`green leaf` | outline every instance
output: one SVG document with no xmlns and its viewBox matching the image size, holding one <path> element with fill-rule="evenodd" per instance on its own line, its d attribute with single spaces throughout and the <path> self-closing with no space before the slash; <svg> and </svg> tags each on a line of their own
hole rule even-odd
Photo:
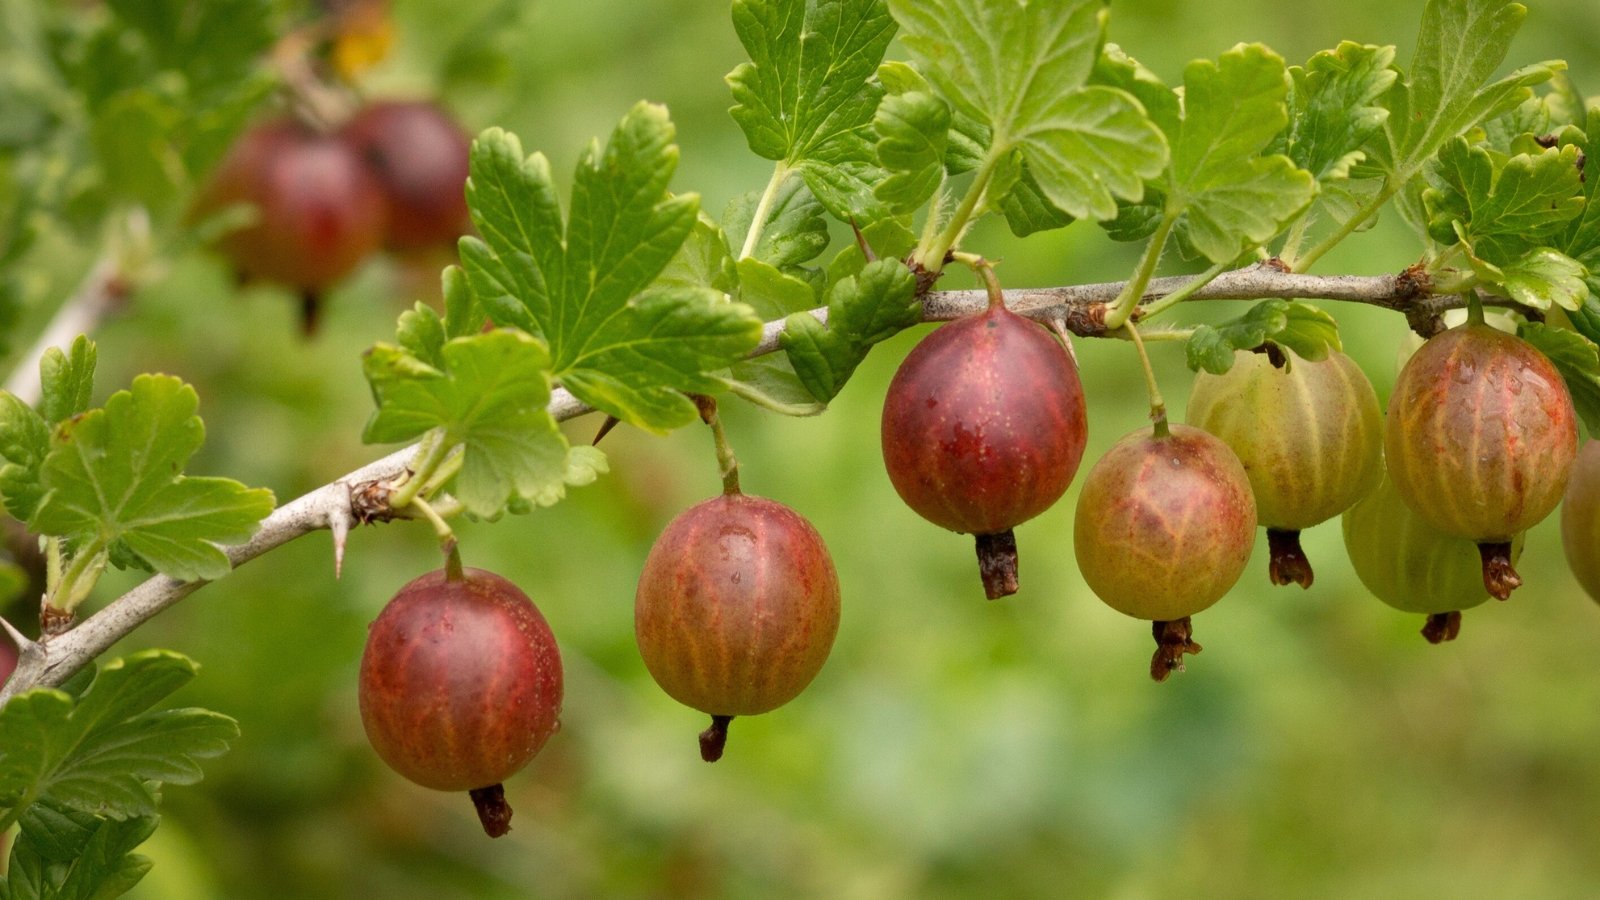
<svg viewBox="0 0 1600 900">
<path fill-rule="evenodd" d="M 594 145 L 579 160 L 568 221 L 564 226 L 547 162 L 542 155 L 525 158 L 515 136 L 491 128 L 474 143 L 467 194 L 481 239 L 466 238 L 461 241 L 462 261 L 474 294 L 496 324 L 519 328 L 547 342 L 555 378 L 581 400 L 624 421 L 658 433 L 696 420 L 698 413 L 682 392 L 712 390 L 717 383 L 705 373 L 725 368 L 758 343 L 762 324 L 745 305 L 728 302 L 714 289 L 651 285 L 674 257 L 696 224 L 698 198 L 692 195 L 669 197 L 665 191 L 679 157 L 665 109 L 640 103 L 621 121 L 603 152 Z"/>
<path fill-rule="evenodd" d="M 724 230 L 705 213 L 700 212 L 688 238 L 657 280 L 657 285 L 707 288 L 723 293 L 731 293 L 737 289 L 738 276 Z M 747 224 L 750 210 L 746 208 L 745 213 Z"/>
<path fill-rule="evenodd" d="M 1021 0 L 890 0 L 890 8 L 904 30 L 903 42 L 928 78 L 957 110 L 984 124 L 992 134 L 989 153 L 995 160 L 1014 149 L 1020 150 L 1043 195 L 1057 208 L 1077 218 L 1110 219 L 1116 215 L 1116 198 L 1139 200 L 1145 179 L 1159 175 L 1168 158 L 1164 137 L 1132 96 L 1118 89 L 1086 84 L 1099 56 L 1105 20 L 1103 0 L 1064 0 L 1026 3 Z"/>
<path fill-rule="evenodd" d="M 107 6 L 126 24 L 138 32 L 160 67 L 181 72 L 199 89 L 224 88 L 237 81 L 271 45 L 276 35 L 270 0 L 108 0 Z"/>
<path fill-rule="evenodd" d="M 822 205 L 811 192 L 803 179 L 788 178 L 782 182 L 770 205 L 764 226 L 749 256 L 781 269 L 801 265 L 818 257 L 829 244 L 828 225 Z M 729 240 L 735 240 L 742 244 L 747 236 L 759 198 L 759 192 L 751 192 L 732 200 L 724 214 L 723 228 Z M 717 288 L 730 293 L 732 288 Z"/>
<path fill-rule="evenodd" d="M 1310 172 L 1319 182 L 1347 178 L 1351 167 L 1366 156 L 1360 149 L 1388 117 L 1390 111 L 1374 102 L 1392 87 L 1399 73 L 1393 68 L 1395 49 L 1391 46 L 1363 45 L 1344 40 L 1336 48 L 1319 52 L 1303 67 L 1291 67 L 1290 125 L 1285 136 L 1283 152 L 1300 168 Z"/>
<path fill-rule="evenodd" d="M 828 157 L 818 150 L 843 135 L 862 129 L 871 120 L 882 90 L 870 81 L 896 29 L 881 0 L 735 0 L 732 10 L 734 28 L 751 61 L 738 66 L 726 77 L 736 102 L 730 113 L 746 134 L 750 149 L 762 157 L 795 165 L 803 160 Z"/>
<path fill-rule="evenodd" d="M 183 476 L 181 471 L 204 440 L 204 427 L 196 412 L 199 399 L 192 388 L 171 375 L 140 375 L 130 390 L 114 393 L 103 408 L 90 411 L 60 424 L 42 468 L 41 481 L 47 492 L 28 522 L 36 533 L 68 537 L 78 545 L 107 547 L 120 540 L 162 574 L 184 580 L 220 578 L 232 569 L 219 545 L 247 540 L 273 508 L 273 493 L 264 489 L 250 489 L 230 479 Z"/>
<path fill-rule="evenodd" d="M 1025 165 L 1021 170 L 1019 180 L 1005 196 L 1000 206 L 1010 229 L 1015 236 L 1022 237 L 1038 232 L 1062 228 L 1074 221 L 1072 217 L 1059 209 L 1044 195 L 1031 171 Z M 1119 215 L 1130 207 L 1122 206 L 1119 210 Z"/>
<path fill-rule="evenodd" d="M 880 212 L 872 189 L 883 180 L 872 150 L 872 118 L 884 91 L 872 78 L 894 34 L 895 24 L 880 0 L 736 0 L 733 6 L 734 28 L 751 58 L 726 76 L 736 102 L 731 112 L 755 153 L 801 172 L 812 192 L 832 214 L 843 220 L 872 221 Z"/>
<path fill-rule="evenodd" d="M 120 896 L 132 888 L 152 868 L 149 859 L 130 852 L 150 837 L 159 821 L 156 816 L 140 816 L 120 820 L 88 815 L 37 803 L 23 818 L 6 879 L 0 880 L 0 900 L 16 898 L 95 900 Z"/>
<path fill-rule="evenodd" d="M 92 401 L 93 380 L 97 360 L 96 345 L 85 336 L 79 335 L 74 341 L 68 354 L 54 347 L 47 349 L 40 361 L 41 387 L 42 402 L 39 409 L 46 423 L 54 426 L 89 409 Z"/>
<path fill-rule="evenodd" d="M 399 346 L 379 343 L 364 357 L 364 368 L 379 406 L 364 430 L 363 439 L 371 444 L 412 440 L 434 429 L 442 430 L 444 443 L 464 446 L 461 469 L 456 478 L 455 495 L 471 514 L 490 519 L 501 514 L 514 495 L 546 505 L 562 498 L 568 472 L 568 444 L 546 407 L 550 400 L 549 353 L 541 342 L 519 331 L 503 329 L 445 341 L 437 317 L 422 304 L 402 318 Z"/>
<path fill-rule="evenodd" d="M 1187 363 L 1192 370 L 1224 374 L 1233 366 L 1235 351 L 1254 351 L 1269 343 L 1275 344 L 1309 360 L 1323 360 L 1329 351 L 1342 349 L 1335 319 L 1322 309 L 1301 301 L 1272 299 L 1258 303 L 1242 316 L 1216 326 L 1203 325 L 1198 327 L 1186 346 Z"/>
<path fill-rule="evenodd" d="M 1196 60 L 1185 69 L 1184 117 L 1174 140 L 1166 216 L 1182 215 L 1177 224 L 1178 237 L 1215 263 L 1226 262 L 1273 237 L 1311 202 L 1317 189 L 1313 177 L 1284 155 L 1258 156 L 1287 124 L 1288 77 L 1282 59 L 1262 45 L 1241 45 L 1223 54 L 1218 61 Z"/>
<path fill-rule="evenodd" d="M 885 96 L 879 106 L 873 123 L 879 137 L 876 154 L 890 176 L 874 190 L 895 212 L 911 212 L 921 207 L 937 190 L 944 176 L 944 159 L 952 122 L 950 107 L 931 93 L 913 92 Z"/>
<path fill-rule="evenodd" d="M 1600 196 L 1600 105 L 1588 111 L 1585 126 L 1584 170 L 1581 177 L 1584 211 L 1570 222 L 1565 234 L 1555 245 L 1571 256 L 1588 264 L 1591 269 L 1600 269 L 1600 204 L 1596 198 Z"/>
<path fill-rule="evenodd" d="M 41 479 L 41 470 L 49 449 L 49 427 L 43 418 L 30 406 L 9 392 L 0 391 L 0 498 L 10 515 L 24 522 L 32 517 L 45 492 Z"/>
<path fill-rule="evenodd" d="M 1536 248 L 1512 263 L 1501 267 L 1501 285 L 1512 299 L 1527 306 L 1538 309 L 1547 309 L 1553 304 L 1569 310 L 1580 309 L 1591 294 L 1586 278 L 1590 273 L 1582 264 L 1559 252 L 1549 248 Z"/>
<path fill-rule="evenodd" d="M 1422 193 L 1431 238 L 1443 244 L 1454 243 L 1459 237 L 1470 245 L 1474 255 L 1496 265 L 1505 266 L 1533 249 L 1556 241 L 1572 220 L 1584 212 L 1585 202 L 1580 193 L 1579 148 L 1574 145 L 1507 157 L 1482 146 L 1472 146 L 1462 137 L 1448 142 L 1427 171 L 1429 188 Z"/>
<path fill-rule="evenodd" d="M 136 88 L 117 92 L 102 105 L 91 121 L 90 138 L 103 171 L 105 184 L 118 195 L 151 206 L 158 206 L 172 198 L 179 188 L 178 180 L 184 172 L 183 160 L 171 140 L 183 124 L 184 112 L 174 106 L 170 100 L 149 90 Z"/>
<path fill-rule="evenodd" d="M 1600 433 L 1600 348 L 1589 338 L 1570 330 L 1552 327 L 1536 322 L 1525 322 L 1518 325 L 1518 334 L 1551 360 L 1565 381 L 1573 398 L 1575 407 L 1591 435 Z"/>
<path fill-rule="evenodd" d="M 191 660 L 169 651 L 149 650 L 104 664 L 86 691 L 78 699 L 61 690 L 36 689 L 17 695 L 0 710 L 0 731 L 7 739 L 0 747 L 0 807 L 13 809 L 42 799 L 76 811 L 120 819 L 154 815 L 156 808 L 155 788 L 159 783 L 193 784 L 202 778 L 198 761 L 220 755 L 239 734 L 236 721 L 206 710 L 183 709 L 149 712 L 152 706 L 192 679 L 197 667 Z"/>
<path fill-rule="evenodd" d="M 468 336 L 482 331 L 486 318 L 486 314 L 473 295 L 465 273 L 459 266 L 453 265 L 443 269 L 441 280 L 442 294 L 446 313 L 444 322 L 445 336 L 451 338 Z"/>
<path fill-rule="evenodd" d="M 817 400 L 826 403 L 836 396 L 873 345 L 920 321 L 921 305 L 915 297 L 915 278 L 900 260 L 880 260 L 867 264 L 858 276 L 848 277 L 834 284 L 829 293 L 829 322 L 825 325 L 807 312 L 797 312 L 786 319 L 786 329 L 780 341 L 801 382 Z"/>
<path fill-rule="evenodd" d="M 1531 95 L 1531 87 L 1548 80 L 1565 64 L 1548 62 L 1526 66 L 1489 85 L 1484 83 L 1500 66 L 1526 14 L 1526 7 L 1508 0 L 1429 0 L 1425 7 L 1409 80 L 1399 81 L 1382 98 L 1390 114 L 1368 147 L 1372 160 L 1398 184 L 1408 181 L 1445 143 L 1487 120 L 1511 111 Z"/>
</svg>

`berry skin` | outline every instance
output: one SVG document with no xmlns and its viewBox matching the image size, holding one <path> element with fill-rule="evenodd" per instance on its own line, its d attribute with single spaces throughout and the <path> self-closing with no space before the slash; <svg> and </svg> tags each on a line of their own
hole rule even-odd
<svg viewBox="0 0 1600 900">
<path fill-rule="evenodd" d="M 1195 427 L 1175 424 L 1165 433 L 1141 429 L 1120 439 L 1089 471 L 1081 488 L 1074 526 L 1074 547 L 1080 571 L 1093 592 L 1108 605 L 1126 615 L 1155 622 L 1158 647 L 1151 674 L 1158 681 L 1180 667 L 1182 654 L 1200 649 L 1190 641 L 1188 618 L 1214 604 L 1237 582 L 1248 561 L 1255 540 L 1256 507 L 1244 469 L 1230 449 L 1217 438 Z"/>
<path fill-rule="evenodd" d="M 376 102 L 364 108 L 340 131 L 340 136 L 365 163 L 381 186 L 387 209 L 386 247 L 403 252 L 450 246 L 471 226 L 464 190 L 469 168 L 470 138 L 450 116 L 432 102 Z"/>
<path fill-rule="evenodd" d="M 812 681 L 827 659 L 838 627 L 840 596 L 837 574 L 820 536 L 795 510 L 769 499 L 731 492 L 702 502 L 677 516 L 656 541 L 647 558 L 636 594 L 636 634 L 640 652 L 651 675 L 671 698 L 714 717 L 712 728 L 701 736 L 702 757 L 711 762 L 720 757 L 730 718 L 767 712 L 793 699 Z"/>
<path fill-rule="evenodd" d="M 1567 386 L 1552 364 L 1533 347 L 1518 338 L 1484 324 L 1470 322 L 1430 338 L 1408 361 L 1394 386 L 1385 431 L 1385 453 L 1391 478 L 1406 504 L 1438 529 L 1469 539 L 1479 545 L 1485 585 L 1490 595 L 1503 600 L 1522 582 L 1509 559 L 1511 538 L 1542 520 L 1559 502 L 1577 451 L 1576 416 Z"/>
<path fill-rule="evenodd" d="M 1340 514 L 1371 489 L 1381 470 L 1382 415 L 1375 391 L 1358 366 L 1346 354 L 1331 350 L 1325 360 L 1309 361 L 1289 352 L 1279 368 L 1267 354 L 1239 351 L 1229 372 L 1220 376 L 1202 372 L 1195 378 L 1188 406 L 1188 422 L 1222 439 L 1238 457 L 1248 477 L 1257 506 L 1257 520 L 1267 528 L 1272 551 L 1270 574 L 1273 584 L 1297 583 L 1309 589 L 1315 576 L 1299 545 L 1299 532 Z"/>
<path fill-rule="evenodd" d="M 455 580 L 444 570 L 427 573 L 402 587 L 371 625 L 360 668 L 359 695 L 363 725 L 374 750 L 395 771 L 421 786 L 444 791 L 471 791 L 487 833 L 498 837 L 509 829 L 510 808 L 505 805 L 499 783 L 525 766 L 558 728 L 563 692 L 563 677 L 558 645 L 540 612 L 514 584 L 491 572 L 468 568 Z"/>
<path fill-rule="evenodd" d="M 1401 611 L 1425 614 L 1430 618 L 1421 633 L 1433 644 L 1456 639 L 1460 629 L 1460 612 L 1480 605 L 1489 599 L 1482 579 L 1480 553 L 1472 541 L 1440 531 L 1407 506 L 1390 479 L 1384 475 L 1377 487 L 1343 514 L 1341 526 L 1348 555 L 1359 579 L 1379 600 Z M 1513 543 L 1512 561 L 1521 554 L 1521 534 Z"/>
<path fill-rule="evenodd" d="M 997 305 L 980 314 L 956 320 L 937 329 L 911 351 L 893 378 L 885 399 L 881 429 L 884 460 L 890 479 L 902 499 L 922 517 L 944 528 L 975 535 L 986 594 L 991 600 L 1017 591 L 1016 552 L 1012 528 L 1048 509 L 1062 496 L 1079 467 L 1086 438 L 1085 400 L 1075 365 L 1061 344 L 1040 326 Z"/>
<path fill-rule="evenodd" d="M 344 143 L 291 120 L 280 119 L 253 126 L 240 137 L 206 183 L 196 202 L 194 218 L 204 218 L 236 204 L 251 204 L 257 213 L 253 223 L 229 232 L 217 240 L 217 249 L 230 260 L 241 280 L 261 279 L 299 290 L 303 296 L 306 331 L 314 331 L 320 294 L 351 272 L 381 245 L 385 226 L 384 202 L 377 182 Z"/>
<path fill-rule="evenodd" d="M 1561 520 L 1564 552 L 1568 563 L 1579 583 L 1592 599 L 1600 601 L 1600 443 L 1590 440 L 1579 453 L 1564 495 Z"/>
</svg>

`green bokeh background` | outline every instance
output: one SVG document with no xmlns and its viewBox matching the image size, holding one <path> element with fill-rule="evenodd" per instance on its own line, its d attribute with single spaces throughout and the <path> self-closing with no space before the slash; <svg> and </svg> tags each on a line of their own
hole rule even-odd
<svg viewBox="0 0 1600 900">
<path fill-rule="evenodd" d="M 1268 585 L 1263 540 L 1242 584 L 1195 623 L 1206 652 L 1165 685 L 1148 680 L 1149 626 L 1109 610 L 1088 591 L 1072 563 L 1070 519 L 1077 492 L 1020 529 L 1023 591 L 999 603 L 982 600 L 969 539 L 926 524 L 898 501 L 881 468 L 876 425 L 884 386 L 922 327 L 879 347 L 826 415 L 788 420 L 730 402 L 724 414 L 750 490 L 798 507 L 830 543 L 844 588 L 844 617 L 830 663 L 802 697 L 770 715 L 736 721 L 726 759 L 708 767 L 694 751 L 702 720 L 653 686 L 632 642 L 633 584 L 652 539 L 673 515 L 719 488 L 708 434 L 695 427 L 660 439 L 622 428 L 605 441 L 614 472 L 552 509 L 490 525 L 460 525 L 465 561 L 502 572 L 535 598 L 560 639 L 569 683 L 562 731 L 508 787 L 516 828 L 498 842 L 481 835 L 466 798 L 418 789 L 380 766 L 361 734 L 354 683 L 366 625 L 401 584 L 438 563 L 427 528 L 392 524 L 355 533 L 342 580 L 333 580 L 329 536 L 313 535 L 256 561 L 143 628 L 120 649 L 166 645 L 199 659 L 202 676 L 175 699 L 237 716 L 244 736 L 197 787 L 167 789 L 164 825 L 146 848 L 157 866 L 132 896 L 152 900 L 288 898 L 1045 897 L 1600 897 L 1600 680 L 1594 663 L 1600 613 L 1566 571 L 1553 518 L 1530 534 L 1515 598 L 1468 613 L 1460 641 L 1432 648 L 1416 634 L 1422 622 L 1372 600 L 1349 569 L 1335 521 L 1305 534 L 1318 579 L 1310 591 Z M 709 211 L 764 183 L 771 168 L 744 148 L 721 77 L 743 59 L 723 3 L 698 0 L 399 0 L 396 53 L 365 81 L 373 96 L 437 91 L 441 48 L 474 27 L 509 52 L 497 86 L 460 85 L 444 97 L 473 128 L 505 125 L 569 173 L 581 147 L 643 97 L 670 105 L 684 153 L 674 190 L 700 192 Z M 358 357 L 427 286 L 378 261 L 334 295 L 319 339 L 299 341 L 288 296 L 263 287 L 236 294 L 218 261 L 188 256 L 99 333 L 102 395 L 142 371 L 171 371 L 197 384 L 210 439 L 193 471 L 230 475 L 292 498 L 385 452 L 358 442 L 370 404 Z M 1113 4 L 1111 37 L 1172 83 L 1186 60 L 1259 39 L 1296 63 L 1342 39 L 1396 44 L 1408 63 L 1421 2 L 1146 1 Z M 1020 241 L 989 221 L 967 245 L 1002 262 L 1008 287 L 1126 278 L 1135 254 L 1086 224 Z M 1091 423 L 1086 464 L 1146 419 L 1144 391 L 1130 346 L 1116 341 L 1078 341 Z M 1511 62 L 1565 57 L 1580 88 L 1600 90 L 1600 3 L 1535 2 Z M 1386 398 L 1405 328 L 1397 315 L 1345 305 L 1335 309 L 1349 350 Z M 1388 219 L 1323 260 L 1321 272 L 1397 272 L 1420 248 Z M 1156 347 L 1159 378 L 1177 412 L 1190 379 L 1175 346 Z M 65 247 L 39 277 L 66 293 L 86 258 Z M 1237 313 L 1239 305 L 1177 310 L 1174 321 Z M 120 574 L 102 584 L 97 603 L 133 582 Z M 568 425 L 575 441 L 589 438 L 592 417 Z"/>
</svg>

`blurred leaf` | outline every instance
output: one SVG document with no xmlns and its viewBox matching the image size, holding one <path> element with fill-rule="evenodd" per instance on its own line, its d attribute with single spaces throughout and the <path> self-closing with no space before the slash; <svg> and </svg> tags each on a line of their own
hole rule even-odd
<svg viewBox="0 0 1600 900">
<path fill-rule="evenodd" d="M 1576 409 L 1591 434 L 1600 433 L 1600 349 L 1592 339 L 1563 328 L 1554 328 L 1538 322 L 1525 322 L 1518 325 L 1518 335 L 1535 347 L 1554 364 L 1568 386 Z"/>
<path fill-rule="evenodd" d="M 265 489 L 250 489 L 230 479 L 183 476 L 182 469 L 204 440 L 204 427 L 196 413 L 199 399 L 192 388 L 170 375 L 140 375 L 129 390 L 114 393 L 103 409 L 95 409 L 60 424 L 40 476 L 47 493 L 28 522 L 36 533 L 67 537 L 81 547 L 106 547 L 120 540 L 156 569 L 179 580 L 213 579 L 229 573 L 231 565 L 218 544 L 247 540 L 273 508 L 273 494 Z"/>
<path fill-rule="evenodd" d="M 107 184 L 116 194 L 151 206 L 158 205 L 172 197 L 182 180 L 182 162 L 171 143 L 183 120 L 183 113 L 164 99 L 145 89 L 130 89 L 116 93 L 97 111 L 92 121 L 91 136 Z"/>
<path fill-rule="evenodd" d="M 1137 200 L 1143 192 L 1143 180 L 1159 173 L 1167 160 L 1165 141 L 1137 102 L 1123 91 L 1086 83 L 1100 51 L 1105 18 L 1101 0 L 1063 0 L 1051 3 L 1022 3 L 1017 0 L 891 0 L 890 7 L 904 30 L 903 41 L 923 72 L 956 109 L 987 125 L 992 134 L 991 154 L 1017 147 L 1049 203 L 1075 217 L 1102 220 L 1116 216 L 1116 198 Z"/>
<path fill-rule="evenodd" d="M 7 876 L 0 880 L 0 900 L 105 900 L 123 895 L 140 881 L 151 867 L 150 859 L 130 852 L 151 836 L 159 820 L 153 815 L 116 820 L 53 809 L 50 816 L 35 815 L 48 804 L 36 804 L 22 820 L 22 827 L 12 854 Z"/>
<path fill-rule="evenodd" d="M 1261 44 L 1241 45 L 1223 54 L 1218 61 L 1195 60 L 1185 70 L 1184 115 L 1177 134 L 1171 135 L 1173 158 L 1165 216 L 1178 216 L 1177 236 L 1213 262 L 1221 263 L 1236 259 L 1243 251 L 1269 240 L 1310 203 L 1317 187 L 1313 178 L 1284 155 L 1259 156 L 1287 124 L 1288 78 L 1282 59 Z"/>
<path fill-rule="evenodd" d="M 873 345 L 920 321 L 921 305 L 915 297 L 915 277 L 900 260 L 880 260 L 867 264 L 859 275 L 842 279 L 830 289 L 828 302 L 829 318 L 826 326 L 807 312 L 797 312 L 786 319 L 786 329 L 780 341 L 800 380 L 816 399 L 824 403 L 833 400 Z"/>
<path fill-rule="evenodd" d="M 7 738 L 0 750 L 0 807 L 12 810 L 43 800 L 81 812 L 120 819 L 155 815 L 158 783 L 193 784 L 202 778 L 198 761 L 220 755 L 238 735 L 237 723 L 225 716 L 204 710 L 185 709 L 150 712 L 149 708 L 192 679 L 197 667 L 191 660 L 169 651 L 148 650 L 106 663 L 79 699 L 59 690 L 36 689 L 20 694 L 0 709 L 0 730 Z"/>
<path fill-rule="evenodd" d="M 272 44 L 277 34 L 270 0 L 107 0 L 107 6 L 125 23 L 139 33 L 150 49 L 158 66 L 183 73 L 199 92 L 231 89 Z"/>
<path fill-rule="evenodd" d="M 572 194 L 570 220 L 564 228 L 547 160 L 540 154 L 525 158 L 516 136 L 491 128 L 474 143 L 468 193 L 474 221 L 482 237 L 461 240 L 462 261 L 475 295 L 497 325 L 517 327 L 548 342 L 555 378 L 581 400 L 624 421 L 658 433 L 696 420 L 698 413 L 682 392 L 712 390 L 716 383 L 704 374 L 730 365 L 758 342 L 762 323 L 744 306 L 727 302 L 715 290 L 681 286 L 651 287 L 694 228 L 699 200 L 695 195 L 667 196 L 666 189 L 678 159 L 672 126 L 663 107 L 639 104 L 621 121 L 604 151 L 593 145 L 581 157 Z"/>
<path fill-rule="evenodd" d="M 1319 182 L 1346 178 L 1352 165 L 1364 158 L 1361 148 L 1389 115 L 1389 110 L 1375 103 L 1394 83 L 1398 74 L 1393 65 L 1396 50 L 1391 46 L 1363 45 L 1344 40 L 1336 48 L 1316 53 L 1304 67 L 1291 67 L 1292 90 L 1289 101 L 1290 121 L 1281 150 L 1300 168 L 1310 172 Z"/>
<path fill-rule="evenodd" d="M 47 349 L 40 362 L 42 400 L 40 406 L 40 411 L 45 422 L 54 426 L 89 409 L 92 401 L 93 380 L 97 361 L 96 345 L 84 335 L 78 335 L 67 354 L 54 347 Z"/>
<path fill-rule="evenodd" d="M 1325 311 L 1308 303 L 1278 299 L 1261 301 L 1239 318 L 1216 326 L 1202 325 L 1197 327 L 1186 348 L 1187 364 L 1193 370 L 1224 374 L 1233 366 L 1235 350 L 1254 351 L 1270 342 L 1293 351 L 1301 357 L 1313 361 L 1325 358 L 1329 350 L 1342 350 L 1336 321 Z"/>
<path fill-rule="evenodd" d="M 0 391 L 0 462 L 0 497 L 11 516 L 24 521 L 32 517 L 45 491 L 41 481 L 41 471 L 50 446 L 49 426 L 34 409 L 9 392 Z"/>
<path fill-rule="evenodd" d="M 563 497 L 568 474 L 568 444 L 546 407 L 550 399 L 549 354 L 543 343 L 519 331 L 504 329 L 447 340 L 438 318 L 427 306 L 421 304 L 401 318 L 399 346 L 379 343 L 366 353 L 363 366 L 378 405 L 362 436 L 370 444 L 411 440 L 439 428 L 446 446 L 463 445 L 464 454 L 454 493 L 470 513 L 490 519 L 501 514 L 514 496 L 545 506 Z"/>
</svg>

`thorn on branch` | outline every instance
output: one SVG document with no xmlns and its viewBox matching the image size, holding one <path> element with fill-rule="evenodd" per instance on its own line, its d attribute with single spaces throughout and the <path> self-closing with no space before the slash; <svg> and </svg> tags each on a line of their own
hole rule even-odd
<svg viewBox="0 0 1600 900">
<path fill-rule="evenodd" d="M 352 519 L 352 511 L 347 507 L 332 509 L 328 515 L 328 524 L 333 539 L 335 570 L 336 581 L 342 576 L 342 570 Z"/>
</svg>

